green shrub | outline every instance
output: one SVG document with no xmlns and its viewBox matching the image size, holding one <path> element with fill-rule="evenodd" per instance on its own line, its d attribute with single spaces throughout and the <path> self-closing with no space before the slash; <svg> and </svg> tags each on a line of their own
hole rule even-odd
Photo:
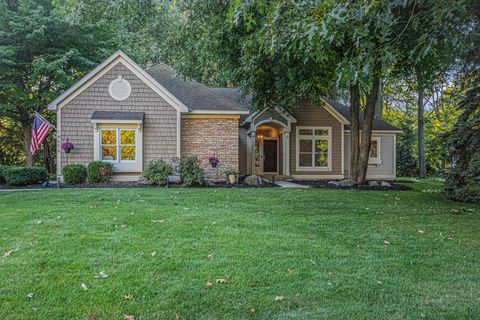
<svg viewBox="0 0 480 320">
<path fill-rule="evenodd" d="M 87 177 L 87 170 L 85 166 L 81 164 L 71 164 L 65 166 L 62 173 L 63 175 L 64 182 L 68 184 L 79 184 L 84 183 Z"/>
<path fill-rule="evenodd" d="M 165 185 L 167 177 L 172 174 L 172 165 L 169 164 L 162 160 L 154 160 L 149 162 L 144 171 L 143 175 L 147 180 L 150 184 L 159 185 Z"/>
<path fill-rule="evenodd" d="M 198 158 L 195 156 L 188 156 L 181 159 L 179 166 L 179 170 L 180 176 L 182 181 L 185 186 L 204 185 L 205 183 L 204 175 L 204 171 L 200 168 Z"/>
<path fill-rule="evenodd" d="M 6 182 L 4 176 L 4 171 L 12 167 L 4 165 L 0 165 L 0 184 L 5 184 Z"/>
<path fill-rule="evenodd" d="M 40 167 L 12 167 L 5 170 L 3 174 L 7 184 L 17 186 L 30 185 L 47 181 L 49 176 L 46 168 Z"/>
<path fill-rule="evenodd" d="M 100 161 L 93 161 L 88 164 L 87 169 L 87 178 L 89 183 L 102 183 L 109 182 L 113 174 L 113 166 L 111 163 Z"/>
</svg>

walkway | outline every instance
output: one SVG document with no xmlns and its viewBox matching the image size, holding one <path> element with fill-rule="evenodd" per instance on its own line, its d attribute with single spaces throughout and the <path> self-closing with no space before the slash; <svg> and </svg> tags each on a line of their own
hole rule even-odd
<svg viewBox="0 0 480 320">
<path fill-rule="evenodd" d="M 286 181 L 277 181 L 274 183 L 283 188 L 309 188 L 309 186 L 298 184 Z"/>
</svg>

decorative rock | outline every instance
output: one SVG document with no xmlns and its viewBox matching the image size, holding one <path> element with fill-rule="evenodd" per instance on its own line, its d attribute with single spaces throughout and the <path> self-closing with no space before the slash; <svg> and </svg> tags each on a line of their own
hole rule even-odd
<svg viewBox="0 0 480 320">
<path fill-rule="evenodd" d="M 149 184 L 147 178 L 143 177 L 145 176 L 141 176 L 139 177 L 137 182 L 140 184 L 145 185 Z"/>
<path fill-rule="evenodd" d="M 244 181 L 245 184 L 254 186 L 261 187 L 264 185 L 264 181 L 263 180 L 260 176 L 254 175 L 249 175 L 251 176 L 247 176 Z"/>
<path fill-rule="evenodd" d="M 391 187 L 391 184 L 385 181 L 382 181 L 381 184 L 381 186 L 386 187 Z"/>
<path fill-rule="evenodd" d="M 339 182 L 338 181 L 330 180 L 332 181 L 328 181 L 328 184 L 334 185 L 338 186 L 339 184 Z"/>
<path fill-rule="evenodd" d="M 206 179 L 206 183 L 208 187 L 215 187 L 215 183 L 211 180 L 210 179 Z"/>
<path fill-rule="evenodd" d="M 379 186 L 380 184 L 376 181 L 369 181 L 369 186 Z"/>
<path fill-rule="evenodd" d="M 346 180 L 339 181 L 338 184 L 339 186 L 346 187 L 350 187 L 355 185 L 357 183 L 354 180 L 350 179 L 344 179 Z"/>
</svg>

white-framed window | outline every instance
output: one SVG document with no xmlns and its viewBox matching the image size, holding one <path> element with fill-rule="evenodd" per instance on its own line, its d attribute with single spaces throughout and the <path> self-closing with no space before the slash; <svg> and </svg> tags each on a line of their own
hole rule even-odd
<svg viewBox="0 0 480 320">
<path fill-rule="evenodd" d="M 381 158 L 381 138 L 379 137 L 373 137 L 371 138 L 370 147 L 369 164 L 380 164 L 382 163 Z"/>
<path fill-rule="evenodd" d="M 317 170 L 324 171 L 331 171 L 332 146 L 331 145 L 331 127 L 297 127 L 296 129 L 297 171 L 303 171 Z"/>
<path fill-rule="evenodd" d="M 131 128 L 102 128 L 100 131 L 100 156 L 102 161 L 107 161 L 115 163 L 131 163 L 137 161 L 137 147 L 136 143 L 137 129 Z"/>
<path fill-rule="evenodd" d="M 100 160 L 112 163 L 116 172 L 126 172 L 133 173 L 142 172 L 143 168 L 143 139 L 142 126 L 141 122 L 135 123 L 108 123 L 94 122 L 94 160 Z"/>
</svg>

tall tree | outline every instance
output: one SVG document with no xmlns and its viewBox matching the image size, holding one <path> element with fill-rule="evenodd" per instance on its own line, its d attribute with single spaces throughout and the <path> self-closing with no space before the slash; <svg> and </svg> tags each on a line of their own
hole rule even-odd
<svg viewBox="0 0 480 320">
<path fill-rule="evenodd" d="M 31 167 L 34 163 L 34 158 L 29 154 L 33 116 L 33 111 L 43 112 L 50 101 L 70 86 L 86 71 L 90 69 L 107 55 L 108 41 L 102 30 L 92 26 L 81 26 L 65 22 L 58 14 L 49 0 L 10 0 L 0 2 L 0 115 L 19 122 L 22 128 L 25 157 L 25 164 Z"/>
</svg>

